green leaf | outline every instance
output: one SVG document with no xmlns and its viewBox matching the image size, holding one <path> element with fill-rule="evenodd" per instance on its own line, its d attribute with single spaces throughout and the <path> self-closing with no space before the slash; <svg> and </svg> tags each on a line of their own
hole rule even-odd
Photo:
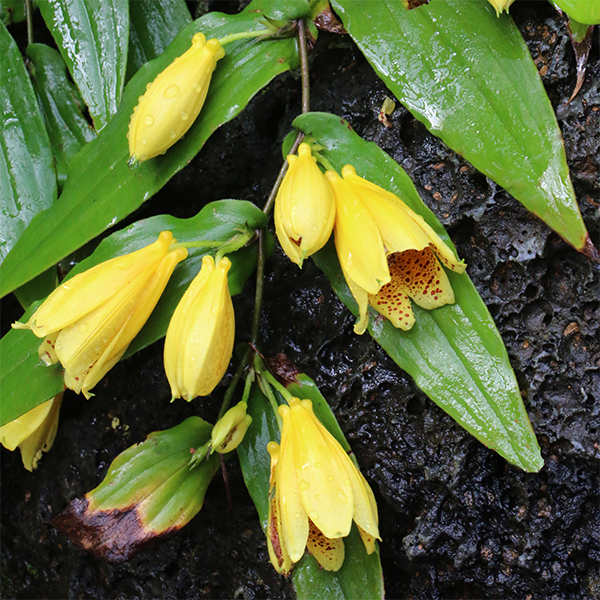
<svg viewBox="0 0 600 600">
<path fill-rule="evenodd" d="M 227 46 L 227 55 L 219 62 L 203 109 L 199 118 L 185 136 L 164 155 L 145 162 L 135 169 L 128 167 L 129 152 L 126 136 L 133 108 L 149 82 L 188 47 L 193 34 L 201 29 L 209 37 L 221 37 L 227 34 L 261 27 L 257 20 L 263 15 L 259 10 L 263 4 L 255 1 L 242 13 L 231 16 L 211 13 L 191 24 L 175 40 L 163 54 L 143 67 L 127 85 L 120 110 L 113 120 L 94 141 L 86 145 L 73 160 L 66 185 L 54 207 L 34 220 L 0 269 L 0 296 L 3 296 L 51 266 L 131 213 L 163 186 L 172 176 L 187 165 L 217 128 L 239 114 L 253 96 L 278 74 L 297 65 L 296 43 L 293 39 L 259 42 L 241 40 Z"/>
<path fill-rule="evenodd" d="M 552 0 L 552 3 L 557 6 L 574 20 L 582 24 L 591 25 L 600 24 L 600 2 L 597 0 Z"/>
<path fill-rule="evenodd" d="M 350 34 L 378 74 L 398 99 L 432 132 L 481 171 L 502 186 L 577 249 L 591 255 L 594 251 L 581 216 L 569 175 L 562 138 L 553 110 L 528 49 L 512 19 L 508 15 L 498 19 L 490 3 L 484 1 L 438 0 L 414 10 L 404 10 L 396 0 L 369 2 L 350 0 L 334 0 L 333 4 Z"/>
<path fill-rule="evenodd" d="M 96 557 L 114 562 L 127 560 L 146 545 L 160 537 L 182 529 L 201 509 L 207 488 L 220 463 L 216 455 L 190 469 L 189 464 L 192 451 L 207 443 L 210 439 L 212 425 L 195 416 L 187 419 L 175 427 L 150 434 L 145 441 L 128 448 L 113 461 L 105 478 L 101 484 L 82 498 L 75 498 L 60 515 L 53 519 L 53 525 L 64 531 L 73 542 L 83 549 L 91 551 Z"/>
<path fill-rule="evenodd" d="M 137 223 L 106 238 L 89 257 L 77 265 L 68 275 L 66 280 L 93 266 L 111 258 L 132 252 L 155 241 L 161 231 L 170 230 L 178 241 L 224 240 L 247 228 L 251 230 L 267 225 L 267 218 L 260 209 L 248 202 L 239 200 L 223 200 L 206 205 L 194 218 L 180 219 L 165 215 L 153 217 Z M 10 330 L 0 342 L 3 368 L 0 377 L 0 384 L 2 391 L 2 410 L 0 426 L 12 420 L 50 398 L 63 388 L 61 366 L 44 367 L 38 359 L 37 349 L 42 341 L 28 331 Z M 191 250 L 188 258 L 178 264 L 154 311 L 145 325 L 126 351 L 124 359 L 164 336 L 174 310 L 189 284 L 200 270 L 202 258 L 209 250 Z M 232 265 L 228 277 L 230 292 L 234 295 L 240 293 L 245 282 L 256 267 L 256 244 L 229 255 Z M 25 323 L 35 306 L 20 320 Z"/>
<path fill-rule="evenodd" d="M 51 206 L 56 198 L 56 177 L 53 167 L 50 143 L 31 83 L 18 48 L 5 26 L 0 22 L 0 79 L 2 86 L 0 97 L 0 260 L 4 259 L 37 213 Z"/>
<path fill-rule="evenodd" d="M 101 130 L 109 123 L 119 106 L 123 89 L 127 60 L 129 17 L 128 0 L 52 0 L 37 3 L 41 14 L 56 43 L 87 106 L 97 131 Z"/>
<path fill-rule="evenodd" d="M 25 3 L 24 0 L 0 0 L 0 20 L 7 26 L 13 23 L 20 23 L 26 19 Z"/>
<path fill-rule="evenodd" d="M 182 29 L 191 22 L 191 15 L 184 0 L 139 0 L 130 2 L 129 6 L 130 16 L 129 41 L 129 50 L 127 72 L 127 79 L 131 78 L 139 68 L 162 53 Z"/>
<path fill-rule="evenodd" d="M 84 105 L 78 90 L 69 80 L 65 63 L 57 51 L 43 44 L 30 44 L 27 49 L 26 54 L 30 61 L 28 65 L 33 85 L 36 92 L 45 122 L 54 156 L 59 188 L 64 187 L 70 162 L 82 146 L 97 136 L 83 115 Z"/>
<path fill-rule="evenodd" d="M 344 564 L 338 572 L 329 572 L 322 569 L 314 558 L 307 553 L 295 566 L 292 572 L 292 578 L 299 600 L 338 599 L 342 600 L 383 598 L 383 577 L 378 548 L 373 554 L 368 555 L 354 523 L 350 535 L 344 539 L 345 551 Z M 257 509 L 262 528 L 265 532 L 268 522 L 270 458 L 266 448 L 269 441 L 279 441 L 280 435 L 276 419 L 269 402 L 255 382 L 250 393 L 248 412 L 253 420 L 242 442 L 237 449 L 246 486 Z M 295 382 L 287 385 L 288 391 L 302 399 L 306 398 L 312 401 L 315 414 L 349 453 L 350 448 L 328 404 L 313 381 L 306 374 L 298 374 Z"/>
<path fill-rule="evenodd" d="M 409 332 L 397 329 L 370 309 L 370 333 L 398 365 L 412 376 L 418 386 L 435 402 L 481 442 L 495 450 L 510 462 L 527 471 L 537 472 L 544 464 L 520 394 L 517 382 L 501 338 L 492 318 L 468 276 L 447 272 L 454 290 L 456 303 L 429 312 L 413 304 L 416 323 Z M 354 165 L 359 175 L 400 196 L 415 212 L 419 213 L 450 247 L 454 248 L 441 224 L 423 202 L 406 172 L 376 145 L 363 140 L 353 132 L 347 123 L 334 115 L 322 113 L 310 113 L 296 118 L 293 125 L 317 140 L 324 147 L 323 154 L 339 171 L 346 164 Z M 357 315 L 357 307 L 341 272 L 333 244 L 331 243 L 315 256 L 315 262 L 327 275 L 335 292 L 353 313 Z"/>
</svg>

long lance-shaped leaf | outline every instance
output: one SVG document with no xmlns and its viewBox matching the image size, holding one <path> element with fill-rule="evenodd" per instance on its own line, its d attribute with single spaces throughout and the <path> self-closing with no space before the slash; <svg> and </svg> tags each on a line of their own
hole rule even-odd
<svg viewBox="0 0 600 600">
<path fill-rule="evenodd" d="M 34 92 L 21 55 L 16 44 L 4 25 L 0 22 L 0 79 L 1 83 L 0 108 L 0 261 L 5 258 L 35 215 L 53 204 L 56 198 L 57 188 L 50 143 Z"/>
<path fill-rule="evenodd" d="M 130 447 L 114 459 L 102 484 L 80 498 L 76 498 L 51 522 L 82 549 L 90 551 L 98 558 L 117 563 L 127 560 L 145 546 L 184 527 L 201 509 L 207 488 L 220 463 L 216 455 L 192 468 L 189 467 L 191 452 L 210 441 L 212 426 L 198 417 L 190 417 L 175 427 L 150 434 L 144 442 Z"/>
<path fill-rule="evenodd" d="M 307 553 L 294 567 L 291 577 L 299 600 L 327 599 L 344 600 L 369 598 L 374 600 L 384 596 L 383 577 L 378 548 L 371 556 L 367 554 L 357 529 L 354 524 L 349 536 L 344 538 L 345 554 L 344 563 L 338 572 L 324 571 L 314 558 Z M 244 439 L 237 449 L 245 482 L 257 509 L 262 528 L 266 532 L 268 521 L 270 458 L 266 448 L 269 441 L 279 442 L 278 424 L 271 405 L 255 383 L 250 394 L 248 412 L 253 419 Z M 288 391 L 301 399 L 306 398 L 312 401 L 315 414 L 346 450 L 351 451 L 328 404 L 316 385 L 307 375 L 298 373 L 293 382 L 287 382 Z"/>
<path fill-rule="evenodd" d="M 130 11 L 129 48 L 127 72 L 127 78 L 130 79 L 140 67 L 150 60 L 154 59 L 164 51 L 182 29 L 192 21 L 190 13 L 184 0 L 137 0 L 130 3 L 129 9 Z"/>
<path fill-rule="evenodd" d="M 127 63 L 129 15 L 128 0 L 50 0 L 37 3 L 40 11 L 86 103 L 97 130 L 103 129 L 117 111 L 121 100 Z"/>
<path fill-rule="evenodd" d="M 414 116 L 451 148 L 469 160 L 475 167 L 498 183 L 543 220 L 569 243 L 589 257 L 598 258 L 598 252 L 589 238 L 579 210 L 569 174 L 562 137 L 553 111 L 529 51 L 511 17 L 507 14 L 497 17 L 492 6 L 484 1 L 437 0 L 413 10 L 406 10 L 395 0 L 368 2 L 352 0 L 332 0 L 346 28 L 370 63 L 389 88 Z"/>
<path fill-rule="evenodd" d="M 96 140 L 86 145 L 73 160 L 64 190 L 52 209 L 35 218 L 0 268 L 0 297 L 23 284 L 131 213 L 163 186 L 172 176 L 188 164 L 216 129 L 239 114 L 253 96 L 278 74 L 297 65 L 296 41 L 292 39 L 260 42 L 240 41 L 227 45 L 227 54 L 218 64 L 201 114 L 187 134 L 164 155 L 145 162 L 135 169 L 128 166 L 129 152 L 126 138 L 131 114 L 147 84 L 188 48 L 194 32 L 201 31 L 208 37 L 221 37 L 232 33 L 261 28 L 258 20 L 271 5 L 267 0 L 255 1 L 242 13 L 231 16 L 211 13 L 192 23 L 176 38 L 165 53 L 141 69 L 127 85 L 119 112 Z"/>
<path fill-rule="evenodd" d="M 435 402 L 481 442 L 524 470 L 537 472 L 543 465 L 538 444 L 522 401 L 517 382 L 501 338 L 492 318 L 467 274 L 448 273 L 456 298 L 455 304 L 429 311 L 414 306 L 416 323 L 409 332 L 394 328 L 389 321 L 377 319 L 377 313 L 371 310 L 369 331 L 396 363 L 413 377 L 417 385 Z M 416 212 L 420 214 L 448 245 L 453 246 L 441 224 L 423 202 L 406 172 L 376 145 L 363 140 L 350 129 L 348 123 L 331 114 L 310 113 L 296 119 L 293 124 L 324 147 L 323 155 L 339 170 L 346 164 L 353 164 L 359 175 L 398 195 Z M 342 275 L 334 248 L 331 244 L 315 256 L 315 261 L 330 279 L 333 289 L 350 310 L 356 313 L 357 307 Z"/>
<path fill-rule="evenodd" d="M 191 219 L 183 219 L 162 215 L 139 222 L 106 238 L 89 257 L 69 273 L 69 277 L 111 258 L 132 252 L 155 241 L 161 231 L 170 230 L 178 241 L 205 240 L 225 241 L 241 231 L 252 230 L 266 225 L 267 218 L 260 209 L 248 202 L 237 200 L 226 200 L 211 203 Z M 63 371 L 60 365 L 45 367 L 37 356 L 41 340 L 28 331 L 11 330 L 0 341 L 0 354 L 2 358 L 2 370 L 0 374 L 0 388 L 2 392 L 0 407 L 0 426 L 14 419 L 63 390 Z M 211 248 L 191 250 L 189 256 L 177 266 L 155 309 L 147 322 L 126 351 L 124 359 L 164 336 L 174 310 L 189 284 L 200 270 L 202 258 Z M 240 293 L 245 282 L 256 266 L 256 244 L 229 255 L 232 265 L 228 275 L 229 288 L 232 295 Z M 21 320 L 25 323 L 38 304 L 30 308 Z"/>
</svg>

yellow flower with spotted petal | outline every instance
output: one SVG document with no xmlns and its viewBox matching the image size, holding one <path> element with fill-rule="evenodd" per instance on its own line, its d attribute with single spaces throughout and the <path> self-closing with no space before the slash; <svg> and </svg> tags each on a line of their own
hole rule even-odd
<svg viewBox="0 0 600 600">
<path fill-rule="evenodd" d="M 60 361 L 65 369 L 65 385 L 88 398 L 93 395 L 89 392 L 120 359 L 133 339 L 145 324 L 161 295 L 176 265 L 187 256 L 187 250 L 181 248 L 169 249 L 175 241 L 170 232 L 162 232 L 156 242 L 132 253 L 109 260 L 73 277 L 54 290 L 25 324 L 14 322 L 13 327 L 19 329 L 30 328 L 37 337 L 45 338 L 39 349 L 40 358 L 48 365 Z"/>
<path fill-rule="evenodd" d="M 140 97 L 131 117 L 128 135 L 130 156 L 137 161 L 144 161 L 163 153 L 180 139 L 189 129 L 202 109 L 216 64 L 225 54 L 219 40 L 213 38 L 207 42 L 203 33 L 196 33 L 192 39 L 192 45 L 184 54 L 177 58 L 149 84 L 144 95 Z"/>
<path fill-rule="evenodd" d="M 275 201 L 274 218 L 277 236 L 284 251 L 290 259 L 301 267 L 304 260 L 322 248 L 327 242 L 332 232 L 335 215 L 335 204 L 331 187 L 316 163 L 316 159 L 311 154 L 311 147 L 306 143 L 301 143 L 298 149 L 298 156 L 288 155 L 287 159 L 289 167 L 280 187 Z"/>
<path fill-rule="evenodd" d="M 6 448 L 12 452 L 19 446 L 24 467 L 29 471 L 36 469 L 43 452 L 47 452 L 52 446 L 57 432 L 60 408 L 62 403 L 63 391 L 53 398 L 39 405 L 12 421 L 0 427 L 0 443 Z"/>
<path fill-rule="evenodd" d="M 226 372 L 232 354 L 235 332 L 235 322 L 233 306 L 228 286 L 227 274 L 232 264 L 227 257 L 222 258 L 216 266 L 212 257 L 208 255 L 203 258 L 201 270 L 189 287 L 179 303 L 170 322 L 165 341 L 164 356 L 165 369 L 171 388 L 173 399 L 182 397 L 189 402 L 197 396 L 205 396 L 211 393 Z"/>
<path fill-rule="evenodd" d="M 343 538 L 348 536 L 353 520 L 357 526 L 369 555 L 375 550 L 375 538 L 379 539 L 377 507 L 372 491 L 363 476 L 339 443 L 314 415 L 311 401 L 292 398 L 289 403 L 278 408 L 283 421 L 280 445 L 270 441 L 268 448 L 271 458 L 271 486 L 267 538 L 271 562 L 279 573 L 288 574 L 307 548 L 325 570 L 336 571 L 342 566 L 344 558 Z"/>
</svg>

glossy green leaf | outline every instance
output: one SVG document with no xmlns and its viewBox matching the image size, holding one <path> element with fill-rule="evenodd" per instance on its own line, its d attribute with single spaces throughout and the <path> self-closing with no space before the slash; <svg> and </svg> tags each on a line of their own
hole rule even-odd
<svg viewBox="0 0 600 600">
<path fill-rule="evenodd" d="M 59 188 L 62 189 L 65 183 L 70 162 L 83 145 L 96 138 L 96 134 L 83 115 L 85 107 L 78 90 L 68 78 L 66 65 L 57 51 L 43 44 L 30 44 L 26 52 L 29 61 L 28 66 L 34 88 L 36 92 L 49 136 L 54 158 Z"/>
<path fill-rule="evenodd" d="M 552 3 L 559 7 L 563 11 L 569 15 L 573 19 L 581 24 L 592 25 L 600 24 L 600 0 L 552 0 Z"/>
<path fill-rule="evenodd" d="M 369 332 L 399 366 L 410 374 L 421 389 L 435 402 L 481 442 L 495 450 L 510 462 L 527 471 L 537 472 L 543 465 L 538 444 L 530 424 L 506 350 L 492 318 L 468 276 L 447 272 L 454 290 L 456 303 L 431 311 L 424 310 L 413 304 L 416 323 L 409 332 L 397 329 L 371 309 Z M 326 148 L 322 153 L 338 171 L 346 164 L 354 165 L 359 175 L 398 195 L 436 231 L 449 246 L 453 246 L 441 224 L 423 202 L 406 172 L 376 145 L 363 140 L 354 133 L 346 122 L 331 114 L 310 113 L 296 119 L 293 124 Z M 331 243 L 315 256 L 315 262 L 326 274 L 339 298 L 356 314 L 357 307 L 341 272 L 333 244 Z"/>
<path fill-rule="evenodd" d="M 83 549 L 91 551 L 96 557 L 116 562 L 127 560 L 144 546 L 162 536 L 180 530 L 201 510 L 207 488 L 220 463 L 216 455 L 192 468 L 189 463 L 192 452 L 210 440 L 212 425 L 194 416 L 172 428 L 150 434 L 144 442 L 130 447 L 114 459 L 103 482 L 83 497 L 74 499 L 52 523 L 66 533 L 73 542 Z"/>
<path fill-rule="evenodd" d="M 189 25 L 175 40 L 163 54 L 143 67 L 127 85 L 120 110 L 113 120 L 94 141 L 86 145 L 73 160 L 65 189 L 52 209 L 34 220 L 0 269 L 0 296 L 3 296 L 51 266 L 131 213 L 163 186 L 173 175 L 187 165 L 217 128 L 239 114 L 253 96 L 278 74 L 297 65 L 296 43 L 293 39 L 259 42 L 241 40 L 227 46 L 227 55 L 219 63 L 214 75 L 206 102 L 198 120 L 183 138 L 164 155 L 145 162 L 135 169 L 128 166 L 129 153 L 126 136 L 131 114 L 147 84 L 175 58 L 188 48 L 193 33 L 201 30 L 209 37 L 221 37 L 227 34 L 261 27 L 257 20 L 264 14 L 261 7 L 270 8 L 269 0 L 255 1 L 244 12 L 232 16 L 211 13 Z"/>
<path fill-rule="evenodd" d="M 191 22 L 191 15 L 184 0 L 138 0 L 130 2 L 129 9 L 130 13 L 129 46 L 127 73 L 127 79 L 131 78 L 139 68 L 162 53 L 182 29 Z"/>
<path fill-rule="evenodd" d="M 41 14 L 56 43 L 87 106 L 97 131 L 103 129 L 116 113 L 119 106 L 123 89 L 127 60 L 129 16 L 128 0 L 50 0 L 37 3 Z"/>
<path fill-rule="evenodd" d="M 562 137 L 552 108 L 528 49 L 512 19 L 507 14 L 498 19 L 492 6 L 485 1 L 437 0 L 413 10 L 404 10 L 397 0 L 366 2 L 359 0 L 333 0 L 333 4 L 348 31 L 372 66 L 397 98 L 432 132 L 481 171 L 502 186 L 577 249 L 591 256 L 595 250 L 585 229 L 569 175 Z"/>
<path fill-rule="evenodd" d="M 224 200 L 211 203 L 202 209 L 194 218 L 182 219 L 164 215 L 153 217 L 137 223 L 106 238 L 91 255 L 70 272 L 67 279 L 110 258 L 132 252 L 155 241 L 161 231 L 170 230 L 178 241 L 226 240 L 245 228 L 252 230 L 266 225 L 267 218 L 260 209 L 248 202 L 237 200 Z M 26 330 L 10 330 L 0 342 L 3 369 L 0 375 L 0 386 L 2 390 L 2 411 L 0 425 L 12 420 L 53 396 L 62 389 L 62 370 L 61 366 L 45 367 L 39 361 L 37 350 L 42 341 Z M 178 264 L 159 302 L 146 324 L 130 345 L 123 357 L 126 358 L 164 336 L 174 310 L 189 284 L 200 270 L 202 259 L 208 250 L 191 250 L 188 258 Z M 228 277 L 231 295 L 240 293 L 245 282 L 256 267 L 256 243 L 227 256 L 233 262 Z M 24 323 L 32 309 L 20 320 Z"/>
<path fill-rule="evenodd" d="M 314 558 L 307 553 L 295 566 L 291 575 L 299 600 L 325 599 L 356 600 L 383 598 L 383 578 L 378 548 L 371 556 L 367 554 L 354 523 L 350 535 L 344 539 L 345 551 L 344 564 L 338 572 L 329 572 L 322 569 Z M 252 388 L 249 400 L 248 412 L 253 419 L 244 439 L 237 449 L 244 480 L 257 509 L 262 528 L 266 530 L 268 519 L 268 505 L 270 466 L 270 457 L 266 449 L 268 442 L 272 440 L 279 442 L 280 436 L 276 419 L 269 402 L 255 382 Z M 312 401 L 315 414 L 346 450 L 351 451 L 328 404 L 313 381 L 306 374 L 298 374 L 296 383 L 287 384 L 287 389 L 299 398 L 306 398 Z"/>
<path fill-rule="evenodd" d="M 56 198 L 56 176 L 54 170 L 50 143 L 31 83 L 18 47 L 4 25 L 0 22 L 0 78 L 2 89 L 0 97 L 0 261 L 4 259 L 37 213 L 51 206 Z"/>
</svg>

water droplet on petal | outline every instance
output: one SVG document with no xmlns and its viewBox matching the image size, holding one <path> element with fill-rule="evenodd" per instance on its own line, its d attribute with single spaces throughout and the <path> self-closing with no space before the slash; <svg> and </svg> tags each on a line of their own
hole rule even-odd
<svg viewBox="0 0 600 600">
<path fill-rule="evenodd" d="M 202 85 L 200 83 L 196 82 L 193 86 L 194 91 L 195 91 L 199 93 L 202 89 Z"/>
<path fill-rule="evenodd" d="M 147 140 L 146 139 L 142 139 L 141 142 L 141 144 L 147 144 Z"/>
<path fill-rule="evenodd" d="M 148 83 L 147 82 L 146 89 L 147 90 L 149 90 L 151 87 L 152 86 L 152 82 Z"/>
<path fill-rule="evenodd" d="M 180 117 L 181 115 L 181 120 L 185 121 L 186 120 L 187 120 L 189 116 L 187 112 L 183 111 L 182 110 Z"/>
<path fill-rule="evenodd" d="M 176 133 L 175 131 L 171 131 L 170 134 L 170 138 L 173 139 L 176 137 Z"/>
<path fill-rule="evenodd" d="M 90 327 L 86 324 L 80 324 L 78 328 L 80 332 L 86 332 L 89 328 Z"/>
<path fill-rule="evenodd" d="M 180 87 L 176 84 L 171 84 L 163 93 L 164 98 L 169 99 L 173 98 L 178 95 L 180 91 Z"/>
<path fill-rule="evenodd" d="M 310 487 L 310 483 L 304 480 L 301 480 L 299 484 L 299 489 L 303 491 L 308 489 Z"/>
<path fill-rule="evenodd" d="M 334 481 L 334 477 L 331 475 L 330 474 L 327 478 L 328 481 L 330 482 Z"/>
<path fill-rule="evenodd" d="M 154 117 L 151 115 L 147 115 L 144 119 L 144 123 L 149 126 L 150 124 L 151 126 L 154 122 Z"/>
<path fill-rule="evenodd" d="M 309 513 L 309 516 L 310 518 L 313 522 L 319 518 L 319 514 L 317 511 L 313 511 Z"/>
<path fill-rule="evenodd" d="M 349 478 L 346 478 L 344 481 L 344 485 L 349 486 L 351 485 L 351 482 Z"/>
<path fill-rule="evenodd" d="M 319 469 L 322 468 L 322 463 L 318 462 L 315 463 L 315 468 Z"/>
</svg>

